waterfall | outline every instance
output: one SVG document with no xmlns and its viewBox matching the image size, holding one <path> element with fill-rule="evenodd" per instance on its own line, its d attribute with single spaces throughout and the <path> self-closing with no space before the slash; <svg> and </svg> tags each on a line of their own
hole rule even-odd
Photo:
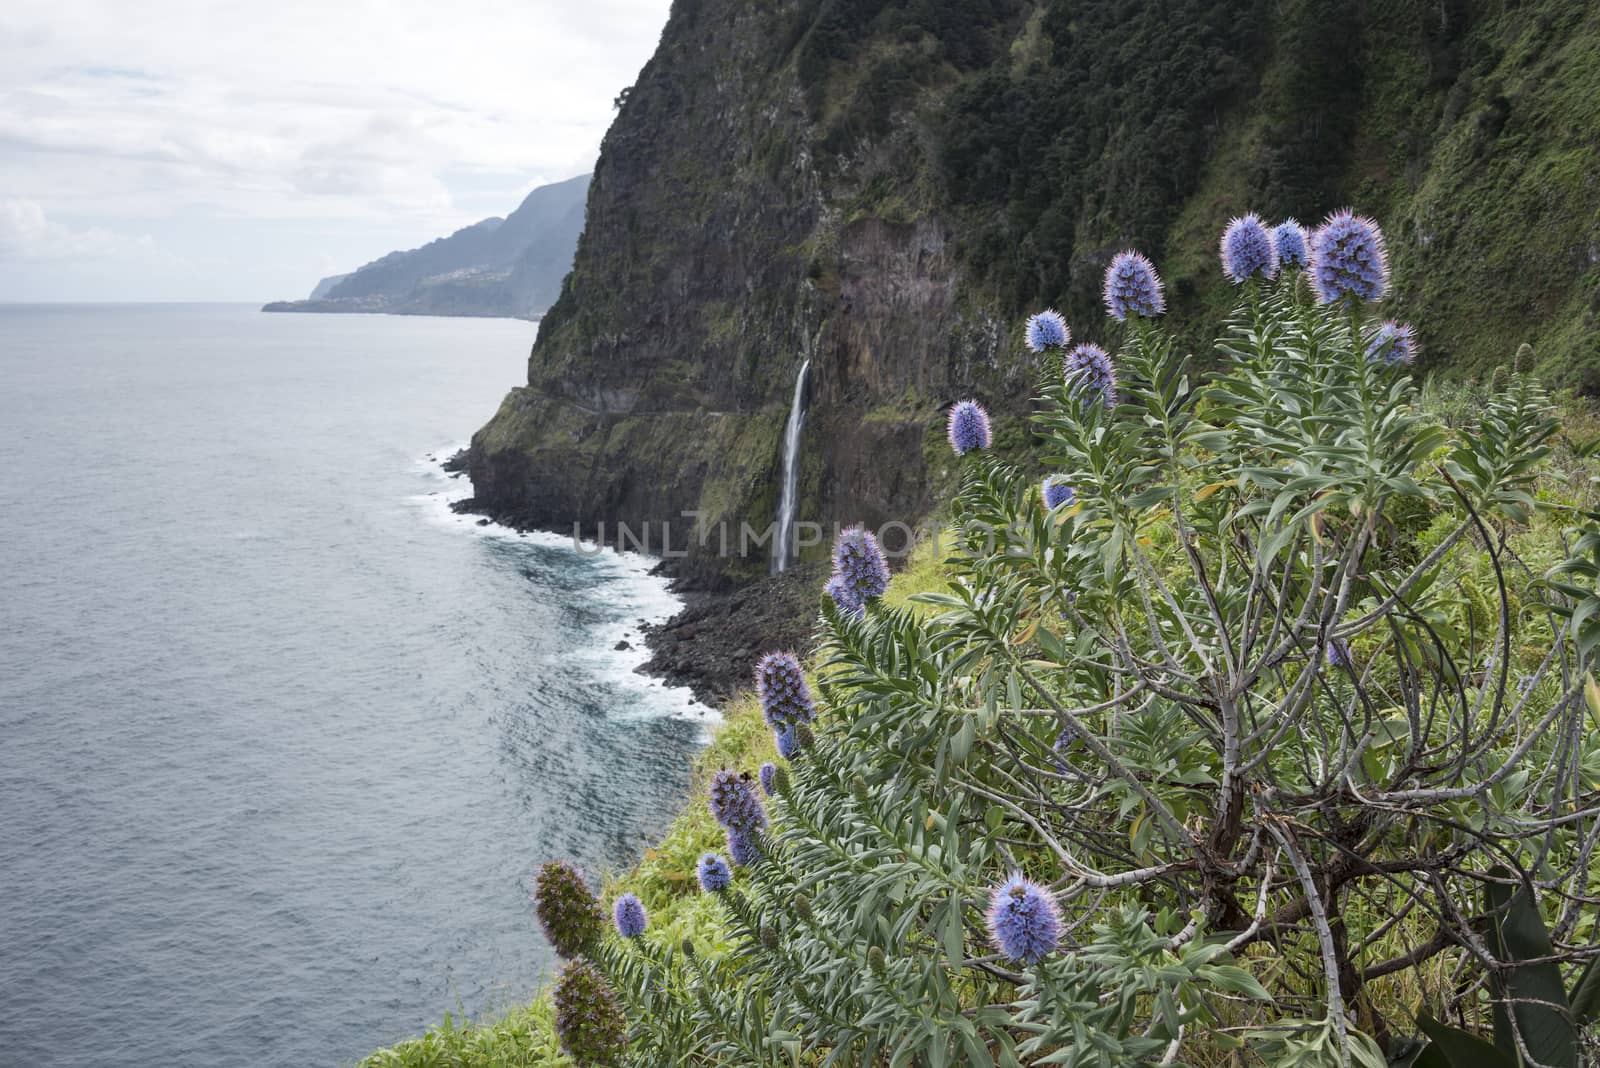
<svg viewBox="0 0 1600 1068">
<path fill-rule="evenodd" d="M 772 572 L 776 574 L 785 570 L 791 555 L 791 543 L 797 505 L 801 434 L 805 415 L 805 391 L 808 378 L 809 359 L 802 363 L 797 375 L 790 412 L 784 435 L 783 479 L 777 516 L 777 530 L 774 545 Z"/>
</svg>

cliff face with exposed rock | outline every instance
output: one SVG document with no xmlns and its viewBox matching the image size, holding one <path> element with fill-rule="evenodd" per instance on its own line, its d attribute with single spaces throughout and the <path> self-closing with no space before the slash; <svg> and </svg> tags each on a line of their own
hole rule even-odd
<svg viewBox="0 0 1600 1068">
<path fill-rule="evenodd" d="M 1600 78 L 1590 60 L 1600 24 L 1592 5 L 1478 3 L 1257 3 L 967 0 L 677 0 L 657 51 L 628 95 L 603 145 L 574 266 L 534 342 L 527 377 L 474 439 L 468 458 L 478 508 L 513 522 L 615 538 L 618 522 L 650 537 L 650 552 L 689 550 L 675 567 L 707 585 L 764 572 L 766 552 L 737 555 L 740 525 L 763 529 L 776 511 L 782 433 L 798 366 L 813 365 L 800 483 L 801 518 L 826 524 L 920 519 L 953 474 L 940 440 L 943 404 L 977 394 L 997 410 L 1001 443 L 1021 443 L 1035 366 L 1020 344 L 1020 316 L 1054 302 L 1083 337 L 1103 341 L 1109 331 L 1095 304 L 1100 272 L 1117 249 L 1136 244 L 1163 266 L 1178 324 L 1213 323 L 1229 299 L 1213 262 L 1214 241 L 1230 215 L 1252 208 L 1311 221 L 1348 200 L 1386 223 L 1397 258 L 1396 314 L 1417 320 L 1432 356 L 1470 373 L 1488 372 L 1527 339 L 1545 368 L 1579 386 L 1600 384 L 1600 222 L 1593 150 L 1600 135 Z"/>
</svg>

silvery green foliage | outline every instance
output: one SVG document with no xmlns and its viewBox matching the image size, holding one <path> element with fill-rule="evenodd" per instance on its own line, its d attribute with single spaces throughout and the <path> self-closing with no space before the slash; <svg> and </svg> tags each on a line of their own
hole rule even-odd
<svg viewBox="0 0 1600 1068">
<path fill-rule="evenodd" d="M 1453 435 L 1417 407 L 1406 368 L 1368 360 L 1360 311 L 1316 302 L 1301 274 L 1291 273 L 1250 293 L 1219 343 L 1220 368 L 1206 375 L 1147 317 L 1131 316 L 1117 355 L 1121 402 L 1111 407 L 1047 376 L 1036 418 L 1048 468 L 1077 490 L 1073 509 L 1045 508 L 1038 474 L 981 449 L 964 456 L 951 593 L 920 595 L 917 607 L 843 611 L 825 597 L 812 735 L 775 771 L 769 826 L 752 832 L 757 854 L 714 899 L 725 921 L 717 953 L 610 939 L 599 954 L 634 1023 L 634 1065 L 1129 1065 L 1175 1063 L 1217 1025 L 1256 1029 L 1258 1049 L 1287 1064 L 1374 1064 L 1379 1039 L 1415 1034 L 1409 1006 L 1371 994 L 1388 976 L 1426 966 L 1460 980 L 1427 990 L 1435 1016 L 1475 1010 L 1478 987 L 1505 970 L 1484 930 L 1485 872 L 1502 863 L 1544 903 L 1555 958 L 1574 960 L 1597 833 L 1599 748 L 1584 736 L 1584 677 L 1600 632 L 1600 514 L 1555 584 L 1524 572 L 1507 539 L 1530 517 L 1532 477 L 1554 428 L 1543 394 L 1521 377 L 1489 400 L 1477 424 Z M 1026 964 L 995 950 L 985 914 L 995 890 L 1015 874 L 1048 891 L 1060 914 L 1047 951 Z M 1284 965 L 1257 977 L 1240 965 L 1258 944 Z M 1401 923 L 1420 940 L 1387 937 Z"/>
</svg>

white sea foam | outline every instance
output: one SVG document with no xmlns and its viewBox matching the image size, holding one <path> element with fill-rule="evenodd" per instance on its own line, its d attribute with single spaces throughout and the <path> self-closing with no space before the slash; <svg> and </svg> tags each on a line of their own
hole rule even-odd
<svg viewBox="0 0 1600 1068">
<path fill-rule="evenodd" d="M 446 471 L 443 465 L 467 445 L 458 442 L 430 452 L 417 460 L 417 471 L 431 488 L 408 499 L 421 508 L 428 522 L 479 537 L 561 550 L 607 575 L 606 603 L 615 609 L 613 618 L 595 624 L 585 657 L 595 677 L 616 690 L 620 699 L 609 714 L 615 719 L 669 717 L 711 724 L 721 719 L 716 710 L 696 700 L 688 687 L 671 686 L 636 670 L 650 658 L 640 628 L 645 624 L 661 624 L 683 609 L 683 602 L 671 591 L 668 579 L 651 572 L 660 561 L 644 554 L 620 551 L 567 535 L 544 531 L 521 531 L 474 514 L 454 512 L 452 504 L 471 496 L 471 485 L 466 475 Z M 631 648 L 615 648 L 626 641 Z"/>
</svg>

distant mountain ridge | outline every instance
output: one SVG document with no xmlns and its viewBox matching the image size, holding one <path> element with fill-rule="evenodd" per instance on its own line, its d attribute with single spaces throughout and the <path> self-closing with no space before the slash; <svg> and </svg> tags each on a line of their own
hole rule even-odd
<svg viewBox="0 0 1600 1068">
<path fill-rule="evenodd" d="M 321 279 L 307 300 L 272 302 L 263 311 L 389 313 L 537 318 L 553 303 L 572 264 L 579 235 L 583 229 L 590 174 L 535 188 L 509 216 L 488 218 L 415 249 L 392 252 L 349 273 Z"/>
</svg>

